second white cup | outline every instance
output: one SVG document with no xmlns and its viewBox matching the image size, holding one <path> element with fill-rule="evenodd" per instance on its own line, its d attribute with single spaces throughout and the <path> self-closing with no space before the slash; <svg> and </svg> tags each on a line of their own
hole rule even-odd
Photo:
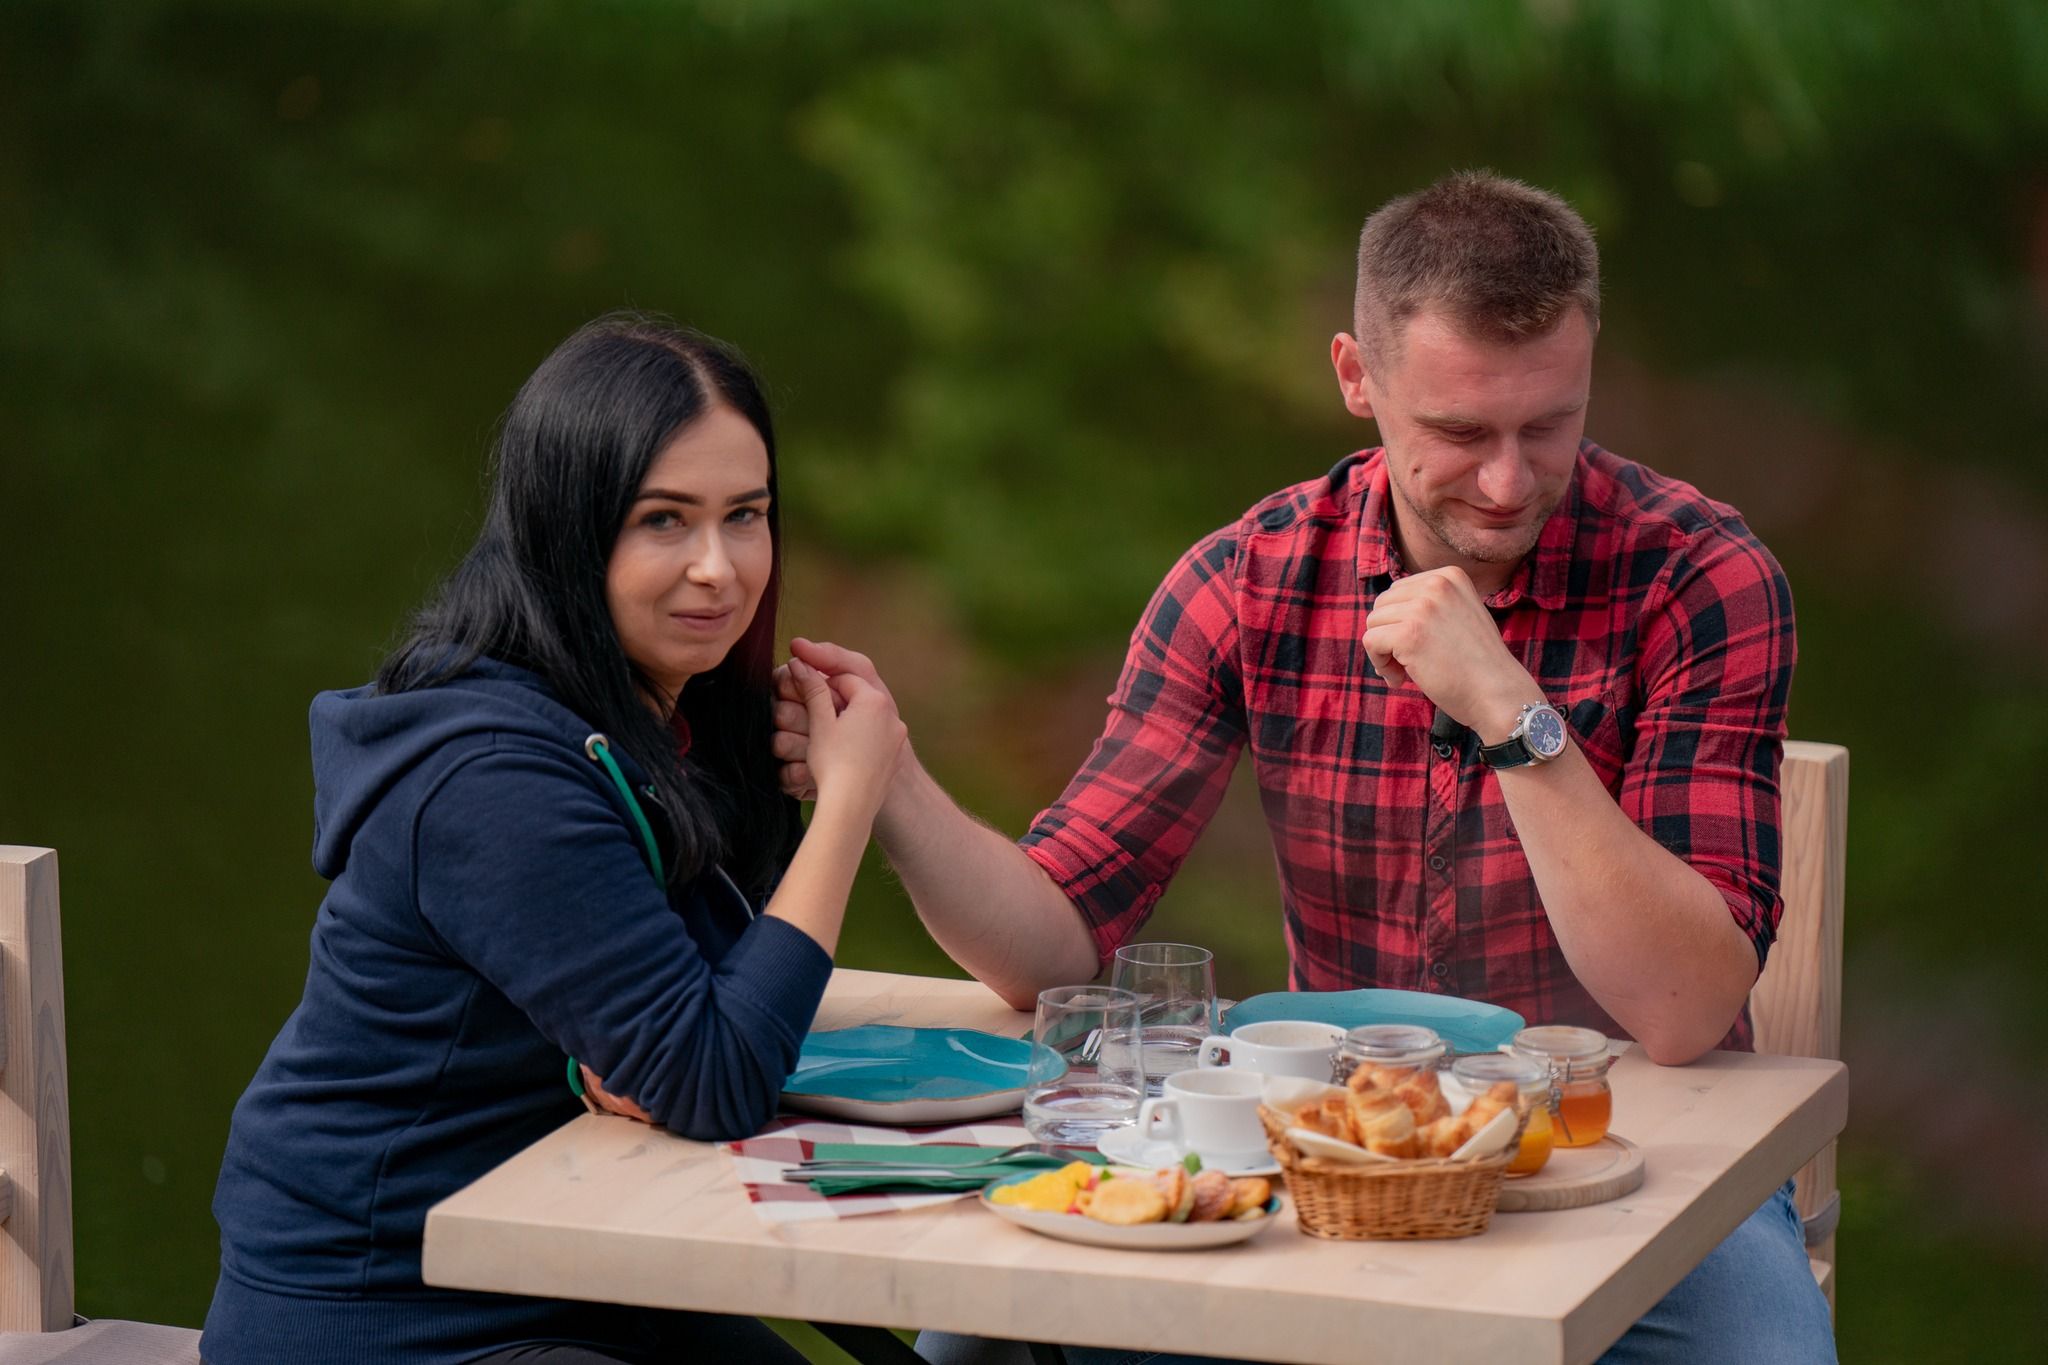
<svg viewBox="0 0 2048 1365">
<path fill-rule="evenodd" d="M 1211 1035 L 1204 1040 L 1198 1051 L 1199 1068 L 1228 1067 L 1276 1076 L 1290 1076 L 1323 1081 L 1332 1080 L 1334 1053 L 1346 1033 L 1339 1027 L 1308 1021 L 1273 1020 L 1241 1025 L 1227 1036 Z"/>
<path fill-rule="evenodd" d="M 1266 1136 L 1258 1114 L 1264 1078 L 1252 1073 L 1214 1069 L 1182 1071 L 1165 1077 L 1162 1096 L 1144 1101 L 1140 1108 L 1135 1130 L 1142 1141 L 1166 1140 L 1184 1153 L 1192 1150 L 1210 1164 L 1232 1164 L 1255 1160 L 1266 1151 Z"/>
</svg>

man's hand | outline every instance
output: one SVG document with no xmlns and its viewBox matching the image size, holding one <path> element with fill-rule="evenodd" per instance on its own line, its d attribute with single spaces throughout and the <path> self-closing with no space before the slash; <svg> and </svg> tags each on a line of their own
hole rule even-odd
<svg viewBox="0 0 2048 1365">
<path fill-rule="evenodd" d="M 1413 684 L 1442 711 L 1478 733 L 1483 743 L 1504 741 L 1523 704 L 1543 698 L 1533 678 L 1507 648 L 1476 589 L 1462 569 L 1447 567 L 1403 577 L 1380 595 L 1368 617 L 1363 642 L 1375 671 L 1393 688 Z"/>
<path fill-rule="evenodd" d="M 809 764 L 810 719 L 801 688 L 791 674 L 788 663 L 775 668 L 773 675 L 775 733 L 771 739 L 771 751 L 781 764 L 780 778 L 783 791 L 802 800 L 815 800 L 818 786 Z M 893 699 L 871 660 L 863 654 L 828 643 L 818 643 L 799 637 L 791 641 L 793 655 L 829 678 L 848 673 L 880 691 L 893 707 Z"/>
</svg>

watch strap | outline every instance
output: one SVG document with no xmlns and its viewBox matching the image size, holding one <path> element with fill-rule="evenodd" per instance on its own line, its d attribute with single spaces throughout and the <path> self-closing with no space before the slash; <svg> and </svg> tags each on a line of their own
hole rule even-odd
<svg viewBox="0 0 2048 1365">
<path fill-rule="evenodd" d="M 1497 769 L 1511 768 L 1533 764 L 1536 760 L 1519 730 L 1507 739 L 1495 745 L 1481 745 L 1477 752 L 1482 763 L 1488 768 Z"/>
</svg>

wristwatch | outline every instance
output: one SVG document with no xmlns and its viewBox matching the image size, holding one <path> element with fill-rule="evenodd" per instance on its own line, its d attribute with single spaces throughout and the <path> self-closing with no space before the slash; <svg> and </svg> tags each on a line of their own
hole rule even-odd
<svg viewBox="0 0 2048 1365">
<path fill-rule="evenodd" d="M 1559 756 L 1567 746 L 1568 734 L 1562 710 L 1545 703 L 1530 703 L 1522 707 L 1516 724 L 1507 739 L 1498 744 L 1480 747 L 1477 754 L 1488 768 L 1500 769 L 1545 763 Z"/>
</svg>

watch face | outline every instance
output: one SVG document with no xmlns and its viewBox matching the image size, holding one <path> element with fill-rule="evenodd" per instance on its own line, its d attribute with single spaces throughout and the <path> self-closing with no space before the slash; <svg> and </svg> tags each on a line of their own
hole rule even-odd
<svg viewBox="0 0 2048 1365">
<path fill-rule="evenodd" d="M 1547 760 L 1555 757 L 1564 750 L 1566 739 L 1566 732 L 1563 720 L 1555 709 L 1545 706 L 1530 713 L 1525 735 L 1526 746 L 1541 759 Z"/>
</svg>

